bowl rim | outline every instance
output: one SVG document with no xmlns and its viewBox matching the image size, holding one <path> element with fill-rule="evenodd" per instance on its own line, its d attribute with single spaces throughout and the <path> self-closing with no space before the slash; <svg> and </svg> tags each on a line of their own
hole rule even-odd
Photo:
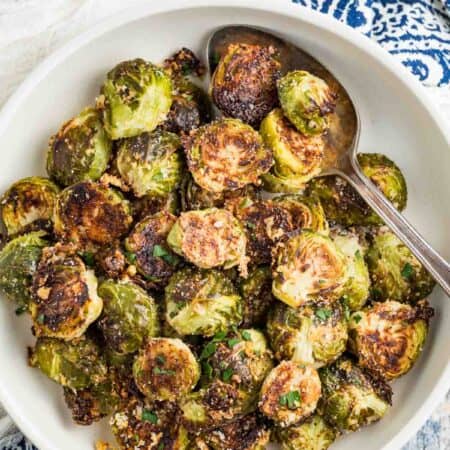
<svg viewBox="0 0 450 450">
<path fill-rule="evenodd" d="M 242 9 L 252 9 L 281 15 L 304 22 L 333 33 L 354 46 L 373 57 L 388 71 L 406 86 L 417 101 L 428 113 L 450 146 L 450 125 L 432 100 L 430 95 L 415 77 L 398 61 L 377 43 L 361 33 L 329 16 L 288 0 L 280 0 L 276 2 L 272 0 L 167 0 L 163 2 L 150 2 L 142 0 L 132 5 L 128 10 L 123 9 L 100 21 L 73 38 L 53 52 L 34 68 L 6 102 L 0 112 L 0 136 L 1 136 L 21 104 L 41 80 L 47 76 L 57 65 L 86 44 L 107 32 L 133 21 L 167 12 L 204 7 L 216 8 L 220 7 Z M 450 387 L 450 360 L 422 405 L 389 442 L 383 446 L 381 450 L 396 450 L 404 445 L 419 429 L 435 409 Z M 6 411 L 21 430 L 40 450 L 58 450 L 47 437 L 40 432 L 39 428 L 19 412 L 24 409 L 15 403 L 15 399 L 9 394 L 6 383 L 0 383 L 0 400 Z"/>
</svg>

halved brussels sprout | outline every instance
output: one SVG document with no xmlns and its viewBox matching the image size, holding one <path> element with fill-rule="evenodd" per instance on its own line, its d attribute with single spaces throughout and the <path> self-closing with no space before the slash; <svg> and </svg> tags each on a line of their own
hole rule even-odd
<svg viewBox="0 0 450 450">
<path fill-rule="evenodd" d="M 294 309 L 278 301 L 270 313 L 267 325 L 267 331 L 271 345 L 275 352 L 275 356 L 280 360 L 289 359 L 297 363 L 318 368 L 331 363 L 335 360 L 345 351 L 348 337 L 347 328 L 347 322 L 342 308 L 338 301 L 332 304 L 318 303 L 311 306 L 307 305 Z"/>
<path fill-rule="evenodd" d="M 224 207 L 227 201 L 244 196 L 253 199 L 258 198 L 259 193 L 256 187 L 250 184 L 243 187 L 244 188 L 228 191 L 216 192 L 212 192 L 204 189 L 195 183 L 191 175 L 187 174 L 184 178 L 181 188 L 181 202 L 183 211 L 198 210 L 215 207 L 220 208 Z"/>
<path fill-rule="evenodd" d="M 101 114 L 96 108 L 86 108 L 79 115 L 65 123 L 61 128 L 50 140 L 47 153 L 47 172 L 49 176 L 63 186 L 68 186 L 86 180 L 97 181 L 106 170 L 111 156 L 112 147 L 111 142 L 102 125 Z"/>
<path fill-rule="evenodd" d="M 400 377 L 409 371 L 421 353 L 428 331 L 428 322 L 433 313 L 433 309 L 429 307 L 426 301 L 419 302 L 416 307 L 394 301 L 387 301 L 383 303 L 375 303 L 370 307 L 352 314 L 349 322 L 350 348 L 357 357 L 361 366 L 376 372 L 384 379 L 391 380 Z"/>
<path fill-rule="evenodd" d="M 221 450 L 228 449 L 251 450 L 264 450 L 269 442 L 270 438 L 270 430 L 267 423 L 256 414 L 249 414 L 230 423 L 208 431 L 195 439 L 196 448 L 200 449 Z"/>
<path fill-rule="evenodd" d="M 270 150 L 265 147 L 259 134 L 250 126 L 236 119 L 223 119 L 211 123 L 193 131 L 184 144 L 189 169 L 196 183 L 206 190 L 213 192 L 219 192 L 238 189 L 248 184 L 258 184 L 260 175 L 269 171 L 273 161 Z"/>
<path fill-rule="evenodd" d="M 32 282 L 32 278 L 35 272 L 42 254 L 42 250 L 49 244 L 45 239 L 45 233 L 41 232 L 32 232 L 21 236 L 17 237 L 5 245 L 0 252 L 0 291 L 8 298 L 16 303 L 19 308 L 18 311 L 27 309 L 32 295 L 30 289 Z"/>
<path fill-rule="evenodd" d="M 320 198 L 328 220 L 345 226 L 360 225 L 382 225 L 382 220 L 367 204 L 363 199 L 345 180 L 337 176 L 329 176 L 312 179 L 308 187 L 308 192 L 316 195 Z M 390 202 L 401 212 L 406 206 L 407 198 L 407 189 L 405 180 L 402 173 L 395 163 L 382 154 L 377 153 L 373 154 L 359 154 L 358 159 L 363 172 L 381 191 Z"/>
<path fill-rule="evenodd" d="M 34 275 L 32 289 L 33 297 L 29 307 L 33 321 L 33 327 L 36 336 L 45 336 L 54 337 L 66 340 L 71 340 L 82 336 L 90 324 L 94 322 L 102 313 L 103 301 L 97 294 L 97 280 L 93 271 L 87 269 L 83 261 L 77 256 L 73 246 L 63 246 L 58 244 L 54 247 L 48 247 L 44 249 L 40 262 Z"/>
<path fill-rule="evenodd" d="M 177 419 L 177 409 L 175 404 L 171 403 L 149 403 L 144 400 L 134 397 L 132 397 L 127 404 L 114 413 L 110 421 L 113 434 L 121 450 L 148 450 L 152 449 L 157 450 L 187 450 L 189 445 L 189 438 L 186 429 L 181 425 Z"/>
<path fill-rule="evenodd" d="M 200 367 L 195 357 L 187 345 L 179 339 L 165 338 L 150 338 L 141 350 L 133 365 L 133 373 L 136 384 L 141 392 L 149 399 L 163 401 L 175 401 L 181 398 L 193 390 L 200 378 Z"/>
<path fill-rule="evenodd" d="M 1 215 L 1 219 L 8 235 L 9 236 L 20 234 L 24 232 L 41 229 L 50 230 L 52 226 L 53 212 L 59 190 L 55 184 L 46 178 L 38 177 L 29 177 L 14 183 L 2 197 L 0 201 Z"/>
<path fill-rule="evenodd" d="M 273 286 L 273 294 L 281 301 L 294 308 L 322 299 L 333 300 L 337 299 L 340 295 L 347 276 L 345 256 L 340 252 L 330 238 L 322 234 L 304 230 L 305 231 L 293 236 L 286 241 L 278 244 L 274 251 Z"/>
<path fill-rule="evenodd" d="M 435 282 L 431 276 L 410 251 L 392 232 L 385 227 L 382 227 L 375 231 L 367 256 L 367 261 L 372 282 L 372 294 L 376 300 L 394 300 L 402 302 L 410 302 L 414 303 L 429 295 L 435 286 Z"/>
<path fill-rule="evenodd" d="M 273 198 L 274 202 L 279 205 L 290 213 L 293 226 L 295 230 L 307 229 L 313 231 L 325 234 L 329 234 L 329 226 L 325 216 L 325 214 L 320 201 L 317 197 L 312 197 L 300 195 L 283 195 Z"/>
<path fill-rule="evenodd" d="M 221 56 L 212 78 L 210 90 L 212 98 L 217 107 L 227 116 L 239 119 L 253 126 L 258 127 L 261 121 L 278 103 L 276 82 L 280 77 L 281 64 L 276 49 L 270 46 L 253 45 L 244 43 L 229 44 L 225 52 Z"/>
<path fill-rule="evenodd" d="M 116 163 L 118 171 L 125 182 L 130 186 L 137 197 L 141 197 L 145 195 L 166 195 L 177 188 L 181 181 L 183 172 L 183 162 L 180 152 L 181 142 L 178 136 L 172 133 L 159 130 L 152 133 L 144 133 L 134 137 L 121 140 L 119 144 Z"/>
<path fill-rule="evenodd" d="M 138 58 L 120 63 L 108 73 L 105 81 L 101 89 L 101 94 L 97 100 L 97 107 L 102 111 L 105 128 L 111 139 L 116 139 L 136 136 L 142 133 L 153 131 L 160 123 L 164 121 L 170 109 L 172 102 L 172 83 L 169 76 L 161 69 L 151 63 Z"/>
<path fill-rule="evenodd" d="M 322 161 L 324 156 L 325 144 L 324 140 L 322 136 L 309 136 L 301 133 L 285 118 L 281 109 L 277 108 L 265 117 L 261 124 L 260 132 L 265 143 L 273 152 L 275 163 L 272 169 L 273 174 L 277 177 L 289 179 L 300 189 L 304 188 L 306 183 L 321 172 Z"/>
<path fill-rule="evenodd" d="M 107 280 L 100 284 L 98 291 L 98 295 L 103 299 L 103 312 L 98 324 L 103 333 L 106 345 L 114 351 L 122 354 L 133 353 L 138 350 L 144 341 L 149 337 L 157 335 L 159 328 L 156 303 L 153 298 L 146 293 L 143 289 L 131 282 Z"/>
<path fill-rule="evenodd" d="M 54 225 L 55 233 L 66 242 L 71 242 L 84 249 L 89 249 L 110 244 L 124 235 L 128 230 L 132 221 L 129 205 L 119 192 L 97 183 L 89 182 L 81 182 L 65 189 L 60 194 L 55 208 Z"/>
<path fill-rule="evenodd" d="M 283 361 L 270 372 L 263 384 L 261 390 L 259 407 L 261 412 L 279 426 L 284 428 L 297 423 L 311 415 L 315 410 L 321 395 L 321 384 L 319 376 L 316 369 L 302 366 L 292 361 Z"/>
<path fill-rule="evenodd" d="M 222 266 L 225 270 L 238 265 L 241 274 L 246 275 L 247 267 L 246 247 L 247 243 L 246 235 L 240 222 L 228 211 L 224 209 L 210 208 L 199 211 L 190 211 L 182 213 L 172 228 L 167 238 L 167 243 L 176 253 L 183 256 L 190 262 L 203 269 L 207 269 Z"/>
<path fill-rule="evenodd" d="M 327 450 L 335 440 L 337 436 L 336 430 L 327 424 L 321 416 L 315 414 L 300 424 L 283 429 L 278 429 L 276 433 L 277 438 L 281 445 L 282 450 Z"/>
<path fill-rule="evenodd" d="M 278 81 L 278 93 L 281 106 L 285 115 L 295 126 L 301 133 L 308 135 L 321 134 L 327 129 L 328 125 L 327 116 L 334 111 L 336 98 L 336 94 L 331 89 L 324 80 L 305 71 L 299 70 L 289 72 Z"/>
<path fill-rule="evenodd" d="M 292 218 L 288 211 L 276 203 L 271 200 L 253 200 L 247 197 L 242 198 L 238 198 L 228 201 L 226 207 L 232 211 L 235 216 L 241 221 L 246 230 L 248 243 L 247 244 L 247 254 L 252 264 L 269 264 L 271 261 L 271 254 L 274 244 L 285 236 L 288 232 L 293 231 Z"/>
<path fill-rule="evenodd" d="M 159 284 L 165 285 L 173 274 L 179 262 L 178 256 L 173 253 L 166 242 L 167 237 L 177 219 L 169 212 L 162 211 L 154 215 L 146 217 L 136 225 L 125 241 L 125 247 L 128 252 L 129 259 L 136 267 L 139 273 L 149 280 Z"/>
<path fill-rule="evenodd" d="M 203 374 L 202 385 L 206 386 L 216 379 L 220 379 L 224 382 L 234 385 L 239 389 L 241 401 L 244 409 L 250 409 L 255 406 L 261 385 L 267 375 L 273 367 L 272 355 L 264 335 L 259 331 L 252 329 L 246 329 L 229 332 L 224 331 L 216 334 L 213 339 L 205 345 L 200 355 Z"/>
<path fill-rule="evenodd" d="M 355 431 L 361 427 L 381 419 L 388 410 L 391 403 L 392 391 L 389 385 L 381 379 L 363 370 L 347 357 L 342 357 L 331 366 L 321 369 L 320 376 L 322 383 L 322 399 L 320 408 L 326 421 L 340 430 Z"/>
<path fill-rule="evenodd" d="M 246 328 L 254 326 L 257 327 L 263 327 L 266 322 L 267 314 L 271 305 L 276 301 L 272 293 L 272 282 L 271 271 L 268 266 L 262 266 L 254 269 L 250 272 L 247 278 L 242 280 L 239 285 L 239 290 L 242 297 L 243 305 L 243 320 L 240 327 Z"/>
<path fill-rule="evenodd" d="M 332 234 L 333 241 L 337 247 L 344 255 L 346 259 L 347 271 L 347 280 L 344 285 L 341 299 L 348 308 L 353 311 L 361 309 L 364 305 L 369 297 L 370 283 L 369 271 L 364 258 L 365 250 L 357 233 L 351 230 L 339 230 L 335 229 Z"/>
<path fill-rule="evenodd" d="M 69 342 L 47 337 L 41 337 L 37 339 L 34 347 L 30 352 L 29 362 L 32 367 L 37 367 L 47 376 L 54 381 L 65 387 L 75 390 L 82 389 L 104 382 L 107 378 L 107 367 L 98 347 L 92 340 L 85 337 Z"/>
<path fill-rule="evenodd" d="M 166 318 L 170 326 L 174 328 L 180 335 L 195 335 L 212 336 L 219 331 L 228 329 L 234 325 L 239 324 L 242 318 L 242 300 L 232 283 L 225 275 L 218 271 L 212 270 L 197 270 L 190 268 L 185 268 L 174 274 L 165 290 Z"/>
<path fill-rule="evenodd" d="M 185 77 L 189 76 L 200 77 L 204 75 L 206 69 L 200 60 L 192 50 L 183 46 L 182 48 L 174 53 L 163 61 L 163 67 L 171 76 L 175 78 L 183 76 Z"/>
</svg>

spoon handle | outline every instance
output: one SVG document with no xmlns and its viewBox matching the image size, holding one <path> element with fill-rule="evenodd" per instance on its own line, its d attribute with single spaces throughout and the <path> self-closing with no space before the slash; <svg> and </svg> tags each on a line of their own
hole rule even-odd
<svg viewBox="0 0 450 450">
<path fill-rule="evenodd" d="M 450 298 L 450 266 L 425 240 L 414 228 L 392 205 L 377 188 L 362 172 L 356 159 L 352 158 L 351 162 L 341 174 L 358 192 L 375 212 L 382 218 L 385 223 L 410 250 L 429 272 Z"/>
</svg>

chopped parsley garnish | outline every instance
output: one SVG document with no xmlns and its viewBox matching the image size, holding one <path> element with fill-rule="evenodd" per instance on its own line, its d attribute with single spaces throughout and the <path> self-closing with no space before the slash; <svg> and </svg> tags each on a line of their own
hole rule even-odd
<svg viewBox="0 0 450 450">
<path fill-rule="evenodd" d="M 252 339 L 251 333 L 245 330 L 241 333 L 243 339 L 246 341 L 251 341 Z"/>
<path fill-rule="evenodd" d="M 320 308 L 315 311 L 315 315 L 322 321 L 326 321 L 328 319 L 332 316 L 332 311 L 328 309 L 324 308 Z"/>
<path fill-rule="evenodd" d="M 213 369 L 211 365 L 206 361 L 205 360 L 202 364 L 202 368 L 204 373 L 208 379 L 211 379 L 213 374 Z"/>
<path fill-rule="evenodd" d="M 252 229 L 252 230 L 256 228 L 256 225 L 254 223 L 250 222 L 246 222 L 246 224 L 247 228 Z"/>
<path fill-rule="evenodd" d="M 43 324 L 45 320 L 45 315 L 43 314 L 39 314 L 37 318 L 37 322 L 40 324 Z"/>
<path fill-rule="evenodd" d="M 409 263 L 406 263 L 403 267 L 401 271 L 401 274 L 404 279 L 409 280 L 413 274 L 414 272 L 413 266 Z"/>
<path fill-rule="evenodd" d="M 236 345 L 241 341 L 239 338 L 232 338 L 227 341 L 227 344 L 229 348 L 233 348 Z"/>
<path fill-rule="evenodd" d="M 17 308 L 16 307 L 15 314 L 17 315 L 21 315 L 27 311 L 28 309 L 28 307 L 24 305 L 22 306 L 21 306 Z"/>
<path fill-rule="evenodd" d="M 217 348 L 217 344 L 214 342 L 209 342 L 203 349 L 202 353 L 201 351 L 200 359 L 206 359 L 210 357 L 210 356 L 214 354 Z"/>
<path fill-rule="evenodd" d="M 158 450 L 163 450 L 164 448 L 165 447 L 163 442 L 160 442 L 158 446 Z"/>
<path fill-rule="evenodd" d="M 153 368 L 153 373 L 156 375 L 175 375 L 176 372 L 173 370 L 165 369 L 157 366 Z"/>
<path fill-rule="evenodd" d="M 158 244 L 156 244 L 153 248 L 153 257 L 157 257 L 162 259 L 169 264 L 173 265 L 177 263 L 178 260 L 176 256 L 171 253 L 170 251 Z"/>
<path fill-rule="evenodd" d="M 134 264 L 136 261 L 137 257 L 135 253 L 126 251 L 124 252 L 126 259 L 127 259 L 129 263 Z"/>
<path fill-rule="evenodd" d="M 161 355 L 159 355 L 156 357 L 156 361 L 160 364 L 163 365 L 166 361 L 166 360 L 165 356 Z"/>
<path fill-rule="evenodd" d="M 296 391 L 291 391 L 288 393 L 280 396 L 279 399 L 279 404 L 286 407 L 286 405 L 288 409 L 294 409 L 298 408 L 301 401 L 301 396 L 299 392 L 300 391 L 294 390 Z"/>
<path fill-rule="evenodd" d="M 95 261 L 94 254 L 91 252 L 84 252 L 79 255 L 87 266 L 92 267 L 95 265 Z"/>
<path fill-rule="evenodd" d="M 232 368 L 226 368 L 222 373 L 222 380 L 225 382 L 229 381 L 234 373 Z"/>
<path fill-rule="evenodd" d="M 358 314 L 357 314 L 353 316 L 353 319 L 356 324 L 357 324 L 361 321 L 362 317 Z"/>
<path fill-rule="evenodd" d="M 145 421 L 151 422 L 153 424 L 157 424 L 158 420 L 158 416 L 153 412 L 148 410 L 144 410 L 142 413 L 142 420 Z"/>
</svg>

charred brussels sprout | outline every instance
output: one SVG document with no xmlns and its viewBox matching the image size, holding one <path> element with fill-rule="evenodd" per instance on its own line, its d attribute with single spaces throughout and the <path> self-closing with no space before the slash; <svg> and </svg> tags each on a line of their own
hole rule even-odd
<svg viewBox="0 0 450 450">
<path fill-rule="evenodd" d="M 356 191 L 342 178 L 335 176 L 328 176 L 313 179 L 308 188 L 309 193 L 316 194 L 321 200 L 326 216 L 329 220 L 345 226 L 360 225 L 381 225 L 383 220 L 373 211 Z M 363 172 L 381 191 L 390 202 L 401 212 L 406 206 L 407 196 L 406 182 L 399 168 L 383 154 L 359 154 L 358 159 Z"/>
<path fill-rule="evenodd" d="M 139 273 L 149 280 L 159 284 L 165 285 L 174 272 L 179 262 L 179 258 L 174 254 L 166 243 L 166 239 L 171 229 L 176 221 L 176 217 L 168 212 L 161 212 L 145 218 L 135 226 L 131 233 L 125 241 L 125 246 L 132 263 L 135 264 Z"/>
<path fill-rule="evenodd" d="M 152 400 L 167 401 L 175 401 L 181 398 L 193 390 L 200 377 L 200 367 L 195 357 L 187 345 L 179 339 L 165 338 L 151 338 L 140 351 L 133 365 L 133 373 L 136 384 L 141 392 L 148 398 Z"/>
<path fill-rule="evenodd" d="M 121 237 L 127 232 L 132 221 L 128 202 L 124 200 L 120 193 L 112 189 L 97 183 L 87 182 L 82 182 L 67 188 L 60 193 L 56 206 L 54 220 L 56 234 L 66 242 L 74 242 L 79 248 L 89 249 L 110 244 Z"/>
<path fill-rule="evenodd" d="M 98 294 L 102 299 L 104 304 L 102 316 L 98 323 L 105 339 L 106 345 L 112 350 L 121 354 L 134 353 L 148 337 L 155 336 L 158 331 L 158 322 L 156 305 L 154 299 L 147 294 L 143 289 L 133 283 L 124 281 L 118 282 L 109 280 L 104 282 L 99 286 Z"/>
<path fill-rule="evenodd" d="M 217 107 L 227 116 L 239 119 L 253 126 L 257 127 L 261 121 L 278 103 L 276 83 L 280 76 L 281 65 L 276 50 L 272 47 L 240 43 L 230 44 L 222 55 L 213 75 L 210 88 L 212 98 Z"/>
<path fill-rule="evenodd" d="M 199 211 L 191 211 L 182 213 L 172 228 L 167 238 L 167 242 L 176 253 L 183 256 L 192 263 L 201 268 L 207 269 L 221 266 L 227 269 L 238 265 L 241 273 L 246 274 L 247 259 L 245 255 L 247 240 L 242 225 L 229 211 L 223 209 L 211 208 Z"/>
<path fill-rule="evenodd" d="M 385 382 L 364 371 L 349 358 L 343 357 L 331 366 L 321 369 L 320 376 L 322 383 L 322 390 L 323 394 L 320 408 L 326 421 L 340 430 L 355 431 L 361 427 L 381 419 L 388 410 L 391 403 L 392 390 Z"/>
<path fill-rule="evenodd" d="M 38 177 L 30 177 L 21 180 L 13 184 L 3 196 L 0 201 L 1 219 L 8 235 L 11 236 L 23 233 L 29 231 L 42 229 L 46 230 L 52 227 L 53 212 L 59 190 L 55 184 L 46 178 Z"/>
<path fill-rule="evenodd" d="M 172 102 L 172 83 L 169 76 L 165 74 L 163 70 L 142 59 L 135 59 L 120 63 L 108 73 L 105 81 L 101 89 L 101 94 L 97 100 L 97 106 L 102 112 L 106 131 L 112 139 L 116 139 L 136 136 L 142 133 L 153 131 L 160 123 L 164 121 L 170 109 Z"/>
<path fill-rule="evenodd" d="M 260 132 L 266 145 L 272 150 L 275 162 L 271 174 L 273 178 L 279 178 L 281 183 L 285 180 L 292 188 L 303 189 L 306 183 L 321 172 L 321 166 L 324 153 L 325 142 L 321 136 L 309 136 L 301 133 L 285 118 L 281 109 L 275 109 L 266 117 L 261 124 Z M 270 177 L 266 181 L 266 186 L 271 186 Z"/>
<path fill-rule="evenodd" d="M 319 304 L 302 306 L 296 309 L 291 308 L 278 301 L 270 314 L 267 326 L 267 330 L 271 345 L 275 352 L 275 356 L 280 360 L 289 359 L 297 363 L 318 368 L 333 362 L 345 351 L 348 337 L 347 330 L 347 322 L 342 308 L 338 302 L 331 304 Z"/>
<path fill-rule="evenodd" d="M 177 191 L 173 191 L 164 195 L 147 195 L 143 197 L 134 199 L 133 204 L 132 202 L 133 215 L 136 220 L 142 220 L 148 216 L 156 214 L 160 212 L 165 212 L 176 215 L 179 213 L 180 205 L 180 199 Z"/>
<path fill-rule="evenodd" d="M 218 271 L 195 270 L 190 268 L 186 268 L 174 274 L 165 290 L 166 318 L 170 326 L 174 328 L 180 335 L 197 335 L 212 336 L 219 331 L 227 329 L 234 325 L 239 324 L 242 318 L 242 300 L 231 282 L 225 275 Z"/>
<path fill-rule="evenodd" d="M 264 326 L 266 321 L 268 311 L 271 305 L 276 301 L 272 294 L 272 284 L 271 271 L 268 266 L 262 266 L 256 268 L 249 273 L 248 277 L 240 282 L 239 289 L 242 297 L 243 305 L 243 316 L 242 327 L 249 327 L 253 326 L 260 327 Z"/>
<path fill-rule="evenodd" d="M 145 195 L 166 195 L 177 188 L 181 181 L 183 170 L 183 163 L 181 155 L 178 151 L 181 144 L 177 135 L 163 131 L 156 131 L 152 133 L 144 133 L 138 136 L 121 140 L 119 144 L 116 164 L 120 175 L 131 188 L 137 197 L 141 197 Z"/>
<path fill-rule="evenodd" d="M 336 246 L 345 256 L 347 263 L 347 280 L 344 285 L 341 299 L 350 310 L 355 311 L 363 307 L 369 297 L 370 279 L 368 269 L 364 259 L 365 250 L 357 233 L 349 230 L 335 230 L 332 234 L 332 238 Z"/>
<path fill-rule="evenodd" d="M 67 186 L 83 181 L 90 180 L 95 181 L 99 179 L 107 168 L 111 154 L 111 142 L 106 134 L 101 121 L 101 113 L 93 108 L 87 108 L 74 118 L 64 124 L 56 135 L 51 137 L 47 153 L 47 171 L 50 177 L 62 185 Z"/>
<path fill-rule="evenodd" d="M 283 361 L 271 371 L 265 380 L 261 388 L 259 408 L 263 414 L 273 421 L 279 426 L 284 428 L 299 422 L 312 414 L 316 408 L 321 395 L 321 384 L 319 376 L 317 372 L 314 368 L 301 366 L 291 361 Z"/>
<path fill-rule="evenodd" d="M 321 416 L 315 414 L 302 423 L 283 429 L 277 430 L 276 436 L 281 445 L 282 450 L 327 450 L 335 440 L 337 436 L 336 430 L 327 424 Z"/>
<path fill-rule="evenodd" d="M 300 132 L 306 135 L 313 135 L 322 133 L 328 128 L 328 123 L 327 116 L 334 111 L 335 105 L 336 95 L 330 88 L 325 81 L 305 71 L 297 70 L 288 73 L 281 78 L 278 83 L 278 93 L 281 106 L 285 115 L 295 126 Z"/>
<path fill-rule="evenodd" d="M 204 189 L 213 192 L 219 192 L 238 189 L 248 184 L 258 184 L 260 175 L 269 171 L 273 162 L 270 150 L 265 147 L 261 138 L 253 128 L 236 119 L 223 119 L 204 126 L 192 132 L 185 142 L 185 150 L 189 169 L 196 183 Z"/>
<path fill-rule="evenodd" d="M 97 280 L 93 271 L 87 269 L 84 263 L 76 254 L 73 247 L 57 245 L 53 247 L 45 248 L 34 276 L 32 289 L 33 297 L 30 306 L 34 329 L 36 335 L 54 337 L 66 340 L 70 340 L 80 337 L 85 332 L 89 325 L 95 321 L 101 313 L 104 301 L 97 295 Z"/>
<path fill-rule="evenodd" d="M 289 212 L 291 216 L 293 228 L 297 230 L 307 229 L 313 231 L 325 234 L 329 234 L 329 227 L 326 219 L 325 214 L 319 199 L 315 197 L 311 197 L 299 195 L 283 195 L 273 198 L 274 202 Z"/>
<path fill-rule="evenodd" d="M 30 359 L 30 366 L 39 368 L 49 378 L 65 387 L 75 390 L 86 388 L 104 382 L 107 377 L 107 367 L 101 355 L 98 346 L 91 340 L 84 337 L 75 341 L 67 342 L 52 338 L 42 337 L 36 341 L 35 347 L 31 350 Z"/>
<path fill-rule="evenodd" d="M 110 421 L 113 434 L 115 437 L 120 450 L 154 449 L 165 450 L 188 450 L 189 440 L 186 429 L 181 426 L 177 419 L 177 409 L 175 405 L 170 403 L 150 403 L 133 396 L 126 404 L 114 413 Z"/>
<path fill-rule="evenodd" d="M 273 293 L 280 300 L 294 308 L 322 299 L 333 300 L 337 299 L 342 291 L 342 287 L 346 281 L 347 277 L 345 256 L 340 252 L 330 238 L 322 234 L 309 231 L 304 231 L 283 242 L 279 243 L 274 252 L 273 287 Z"/>
<path fill-rule="evenodd" d="M 424 300 L 415 307 L 393 301 L 387 301 L 383 303 L 376 303 L 370 307 L 352 314 L 349 323 L 350 342 L 352 351 L 357 355 L 360 365 L 378 373 L 384 379 L 391 380 L 399 377 L 409 371 L 421 353 L 427 335 L 429 318 L 433 315 L 433 311 Z"/>
<path fill-rule="evenodd" d="M 371 245 L 367 254 L 367 260 L 372 283 L 372 293 L 376 300 L 394 300 L 404 302 L 415 302 L 425 297 L 430 294 L 435 284 L 434 280 L 406 246 L 391 232 L 385 226 L 376 231 L 373 237 Z"/>
<path fill-rule="evenodd" d="M 32 278 L 36 270 L 41 257 L 43 248 L 47 246 L 48 242 L 44 238 L 45 234 L 42 232 L 33 232 L 16 238 L 6 244 L 0 252 L 0 291 L 4 293 L 8 298 L 16 303 L 20 309 L 26 309 L 31 297 L 31 293 L 30 288 L 32 284 Z"/>
<path fill-rule="evenodd" d="M 248 242 L 247 247 L 247 254 L 252 264 L 269 264 L 271 261 L 271 252 L 274 244 L 282 238 L 289 232 L 293 230 L 292 218 L 289 212 L 276 203 L 271 200 L 253 200 L 247 197 L 230 200 L 227 202 L 227 206 L 245 227 Z"/>
</svg>

